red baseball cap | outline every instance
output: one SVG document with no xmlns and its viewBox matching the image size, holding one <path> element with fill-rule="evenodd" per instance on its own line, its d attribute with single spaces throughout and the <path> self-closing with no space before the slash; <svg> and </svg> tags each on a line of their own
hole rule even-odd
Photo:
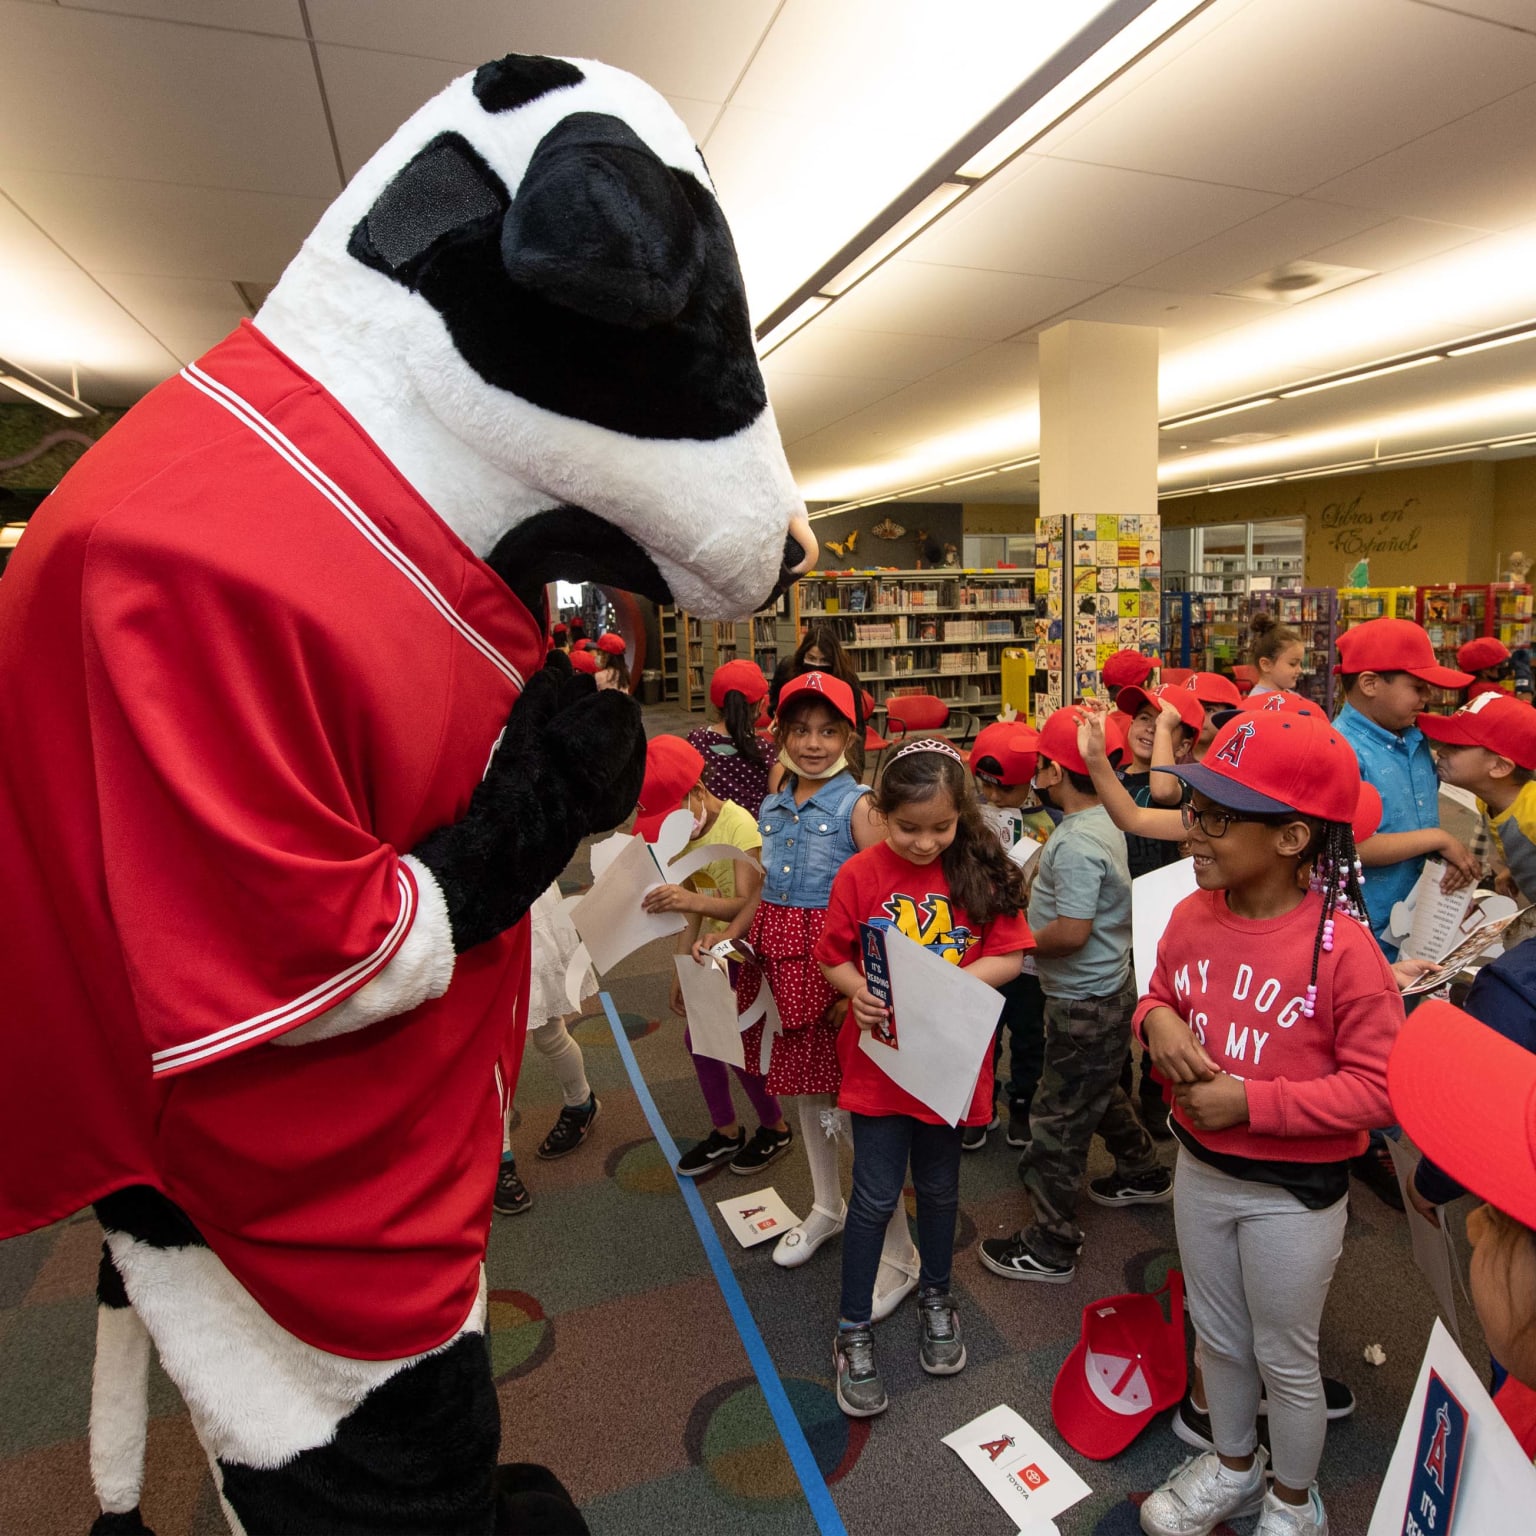
<svg viewBox="0 0 1536 1536">
<path fill-rule="evenodd" d="M 1149 689 L 1139 685 L 1122 688 L 1116 698 L 1117 710 L 1132 719 L 1149 704 L 1155 711 L 1161 702 L 1167 702 L 1177 709 L 1183 724 L 1196 734 L 1203 728 L 1206 710 L 1197 695 L 1187 687 L 1165 686 Z"/>
<path fill-rule="evenodd" d="M 593 642 L 588 638 L 584 636 L 573 643 L 573 649 L 577 651 L 585 651 L 592 648 Z"/>
<path fill-rule="evenodd" d="M 1240 713 L 1282 713 L 1310 715 L 1323 720 L 1329 718 L 1323 708 L 1314 701 L 1301 695 L 1286 691 L 1277 691 L 1241 699 L 1237 707 L 1212 712 L 1218 728 Z"/>
<path fill-rule="evenodd" d="M 1473 681 L 1472 676 L 1439 665 L 1427 634 L 1420 625 L 1406 619 L 1378 618 L 1355 626 L 1339 636 L 1337 641 L 1341 662 L 1332 669 L 1336 675 L 1352 675 L 1368 671 L 1375 673 L 1401 671 L 1440 687 L 1465 688 Z"/>
<path fill-rule="evenodd" d="M 648 842 L 653 843 L 664 819 L 682 805 L 690 790 L 700 781 L 704 768 L 704 758 L 691 744 L 679 737 L 662 735 L 648 741 L 646 770 L 637 805 L 637 813 L 633 831 Z"/>
<path fill-rule="evenodd" d="M 590 650 L 582 649 L 576 649 L 568 655 L 573 668 L 576 672 L 594 675 L 599 670 L 596 657 Z"/>
<path fill-rule="evenodd" d="M 1470 673 L 1501 666 L 1510 659 L 1511 653 L 1503 643 L 1492 637 L 1480 637 L 1458 647 L 1456 657 L 1458 666 Z"/>
<path fill-rule="evenodd" d="M 970 771 L 978 778 L 995 785 L 1013 787 L 1032 781 L 1037 767 L 1040 734 L 1022 721 L 999 722 L 987 726 L 976 737 L 969 758 Z"/>
<path fill-rule="evenodd" d="M 1490 694 L 1502 694 L 1506 691 L 1502 686 L 1496 683 L 1485 681 L 1480 681 L 1472 684 L 1467 693 L 1468 699 Z"/>
<path fill-rule="evenodd" d="M 1145 683 L 1159 663 L 1157 659 L 1132 650 L 1121 650 L 1107 657 L 1100 672 L 1105 689 L 1118 689 Z"/>
<path fill-rule="evenodd" d="M 1078 727 L 1090 712 L 1080 705 L 1071 705 L 1053 710 L 1038 733 L 1037 754 L 1069 770 L 1086 775 L 1089 769 L 1077 743 Z M 1111 763 L 1117 767 L 1128 758 L 1125 735 L 1129 718 L 1117 710 L 1104 715 L 1107 754 Z"/>
<path fill-rule="evenodd" d="M 1050 1403 L 1056 1426 L 1065 1441 L 1086 1458 L 1104 1461 L 1122 1452 L 1158 1413 L 1182 1399 L 1186 1385 L 1182 1273 L 1174 1269 L 1158 1292 L 1149 1295 L 1130 1293 L 1093 1301 L 1083 1308 L 1080 1338 L 1058 1372 Z M 1157 1296 L 1167 1291 L 1168 1316 Z"/>
<path fill-rule="evenodd" d="M 1536 1055 L 1446 1002 L 1427 999 L 1410 1014 L 1401 1029 L 1388 1064 L 1388 1088 L 1395 1115 L 1421 1152 L 1460 1183 L 1528 1227 L 1536 1227 Z"/>
<path fill-rule="evenodd" d="M 780 690 L 778 708 L 782 714 L 785 703 L 795 697 L 805 694 L 818 696 L 852 725 L 856 723 L 855 705 L 852 690 L 846 682 L 827 672 L 811 670 L 790 681 Z"/>
<path fill-rule="evenodd" d="M 1357 846 L 1376 833 L 1379 829 L 1384 812 L 1382 797 L 1377 789 L 1367 781 L 1362 780 L 1354 816 L 1351 823 L 1353 841 Z"/>
<path fill-rule="evenodd" d="M 607 654 L 614 655 L 623 655 L 627 649 L 624 639 L 615 632 L 606 632 L 598 638 L 596 643 L 597 649 Z"/>
<path fill-rule="evenodd" d="M 761 669 L 753 662 L 743 659 L 738 659 L 724 664 L 716 669 L 711 678 L 709 690 L 710 702 L 717 708 L 722 708 L 728 693 L 735 692 L 741 693 L 749 705 L 759 703 L 768 693 L 768 683 Z"/>
<path fill-rule="evenodd" d="M 1195 671 L 1179 686 L 1190 690 L 1208 711 L 1215 707 L 1239 706 L 1244 696 L 1233 681 L 1219 673 L 1204 671 Z"/>
<path fill-rule="evenodd" d="M 562 635 L 568 633 L 568 627 L 566 623 L 562 622 L 556 622 L 552 628 L 553 635 Z"/>
<path fill-rule="evenodd" d="M 1219 729 L 1200 763 L 1152 770 L 1172 773 L 1223 807 L 1251 815 L 1299 814 L 1352 825 L 1359 802 L 1360 771 L 1354 751 L 1330 722 L 1311 714 L 1282 709 L 1240 712 Z"/>
<path fill-rule="evenodd" d="M 1423 713 L 1418 716 L 1418 726 L 1430 739 L 1452 744 L 1480 746 L 1507 758 L 1522 768 L 1536 770 L 1536 708 L 1502 692 L 1480 694 L 1449 716 Z"/>
</svg>

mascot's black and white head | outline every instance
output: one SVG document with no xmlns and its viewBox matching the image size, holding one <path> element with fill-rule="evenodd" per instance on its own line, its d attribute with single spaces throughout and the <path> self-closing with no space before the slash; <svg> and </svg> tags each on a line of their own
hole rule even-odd
<svg viewBox="0 0 1536 1536">
<path fill-rule="evenodd" d="M 510 55 L 455 81 L 402 126 L 329 208 L 258 314 L 255 324 L 348 407 L 405 476 L 478 554 L 489 555 L 530 603 L 547 579 L 602 580 L 717 618 L 748 613 L 814 561 L 816 552 L 766 398 L 734 246 L 699 151 L 665 100 L 637 78 L 597 62 Z"/>
</svg>

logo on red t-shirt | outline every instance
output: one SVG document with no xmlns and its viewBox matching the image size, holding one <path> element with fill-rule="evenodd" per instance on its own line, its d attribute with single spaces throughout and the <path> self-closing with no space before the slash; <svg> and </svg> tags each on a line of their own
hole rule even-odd
<svg viewBox="0 0 1536 1536">
<path fill-rule="evenodd" d="M 948 963 L 959 964 L 965 953 L 977 942 L 979 936 L 966 926 L 955 922 L 952 905 L 948 896 L 930 893 L 918 899 L 897 891 L 882 903 L 887 919 L 873 919 L 873 926 L 889 928 L 935 952 Z"/>
</svg>

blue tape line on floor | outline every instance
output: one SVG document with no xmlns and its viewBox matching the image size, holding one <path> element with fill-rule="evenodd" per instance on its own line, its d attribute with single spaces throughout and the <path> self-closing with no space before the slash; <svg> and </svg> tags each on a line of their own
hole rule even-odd
<svg viewBox="0 0 1536 1536">
<path fill-rule="evenodd" d="M 846 1536 L 846 1530 L 718 1237 L 702 1197 L 692 1180 L 675 1175 L 679 1152 L 658 1111 L 609 994 L 601 992 L 601 1000 L 617 1046 L 650 1129 L 672 1169 L 716 1279 L 818 1527 L 824 1536 Z"/>
</svg>

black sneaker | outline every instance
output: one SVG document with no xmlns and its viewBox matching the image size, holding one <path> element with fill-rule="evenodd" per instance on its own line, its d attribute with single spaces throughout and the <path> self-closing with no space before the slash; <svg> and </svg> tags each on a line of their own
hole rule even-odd
<svg viewBox="0 0 1536 1536">
<path fill-rule="evenodd" d="M 979 1251 L 982 1265 L 994 1273 L 1009 1279 L 1039 1281 L 1049 1283 L 1067 1283 L 1075 1277 L 1075 1264 L 1051 1264 L 1035 1256 L 1026 1246 L 1021 1233 L 1009 1238 L 989 1238 L 980 1243 Z"/>
<path fill-rule="evenodd" d="M 600 1111 L 600 1102 L 593 1092 L 584 1106 L 563 1107 L 554 1126 L 537 1149 L 537 1157 L 546 1160 L 555 1160 L 575 1151 L 585 1140 Z"/>
<path fill-rule="evenodd" d="M 920 1324 L 920 1365 L 926 1373 L 934 1375 L 952 1375 L 962 1370 L 966 1362 L 966 1351 L 960 1332 L 955 1304 L 948 1291 L 938 1287 L 923 1287 L 919 1293 L 918 1305 Z"/>
<path fill-rule="evenodd" d="M 1174 1135 L 1169 1123 L 1170 1110 L 1168 1104 L 1159 1096 L 1155 1098 L 1148 1096 L 1140 1100 L 1140 1116 L 1147 1132 L 1155 1141 L 1164 1142 L 1172 1140 Z"/>
<path fill-rule="evenodd" d="M 493 1208 L 498 1213 L 508 1215 L 523 1214 L 531 1208 L 532 1198 L 517 1173 L 514 1163 L 509 1161 L 501 1164 L 493 1200 Z"/>
<path fill-rule="evenodd" d="M 697 1177 L 724 1160 L 729 1160 L 741 1153 L 746 1144 L 745 1132 L 739 1129 L 734 1136 L 726 1136 L 717 1129 L 712 1129 L 709 1137 L 698 1143 L 687 1153 L 681 1157 L 675 1169 L 683 1177 Z"/>
<path fill-rule="evenodd" d="M 1029 1108 L 1020 1106 L 1013 1106 L 1010 1110 L 1007 1133 L 1007 1146 L 1021 1148 L 1029 1146 L 1031 1141 Z"/>
<path fill-rule="evenodd" d="M 786 1127 L 782 1132 L 766 1126 L 760 1126 L 756 1133 L 732 1159 L 729 1165 L 731 1173 L 745 1176 L 758 1173 L 780 1157 L 791 1147 L 794 1138 L 792 1130 Z"/>
<path fill-rule="evenodd" d="M 961 1145 L 962 1151 L 971 1152 L 983 1149 L 987 1142 L 989 1127 L 985 1125 L 962 1126 Z"/>
<path fill-rule="evenodd" d="M 1103 1206 L 1118 1206 L 1145 1203 L 1165 1203 L 1173 1197 L 1173 1177 L 1167 1169 L 1159 1168 L 1145 1174 L 1130 1176 L 1114 1174 L 1089 1181 L 1088 1190 L 1091 1199 Z"/>
<path fill-rule="evenodd" d="M 1198 1409 L 1194 1406 L 1191 1393 L 1187 1392 L 1174 1411 L 1171 1422 L 1172 1431 L 1182 1442 L 1198 1451 L 1214 1451 L 1214 1443 L 1208 1411 Z"/>
<path fill-rule="evenodd" d="M 1365 1152 L 1350 1160 L 1351 1172 L 1386 1204 L 1400 1212 L 1405 1208 L 1390 1153 L 1385 1145 L 1368 1147 Z"/>
<path fill-rule="evenodd" d="M 1356 1411 L 1356 1400 L 1350 1388 L 1342 1381 L 1324 1377 L 1322 1381 L 1325 1400 L 1325 1418 L 1334 1421 L 1349 1417 Z M 1267 1417 L 1268 1413 L 1267 1397 L 1261 1395 L 1258 1411 L 1258 1416 Z"/>
</svg>

